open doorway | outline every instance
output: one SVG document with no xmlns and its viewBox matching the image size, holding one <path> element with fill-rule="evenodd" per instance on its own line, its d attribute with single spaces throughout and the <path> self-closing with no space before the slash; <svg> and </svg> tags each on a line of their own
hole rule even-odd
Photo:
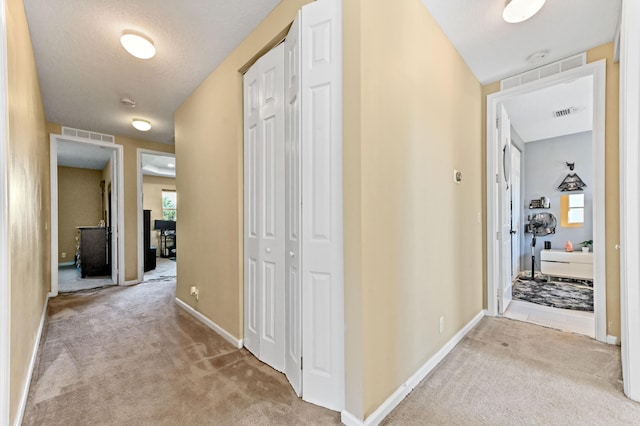
<svg viewBox="0 0 640 426">
<path fill-rule="evenodd" d="M 119 238 L 123 229 L 123 200 L 122 147 L 111 143 L 105 143 L 67 135 L 50 135 L 50 169 L 52 202 L 51 215 L 51 261 L 51 297 L 61 293 L 79 291 L 124 283 L 124 254 L 123 239 Z"/>
<path fill-rule="evenodd" d="M 488 123 L 497 123 L 487 128 L 487 183 L 488 235 L 496 235 L 496 239 L 488 238 L 488 310 L 490 315 L 501 315 L 587 335 L 606 342 L 606 307 L 604 202 L 604 63 L 594 63 L 570 70 L 538 81 L 490 95 L 487 100 Z M 572 241 L 574 251 L 566 251 L 565 243 Z M 589 249 L 588 254 L 581 251 L 583 241 Z M 582 194 L 580 202 L 569 195 Z M 580 298 L 585 304 L 577 303 Z"/>
<path fill-rule="evenodd" d="M 172 280 L 176 277 L 178 249 L 177 244 L 177 232 L 176 228 L 178 216 L 177 204 L 175 154 L 138 149 L 138 227 L 139 231 L 138 240 L 138 275 L 140 281 L 147 281 Z"/>
</svg>

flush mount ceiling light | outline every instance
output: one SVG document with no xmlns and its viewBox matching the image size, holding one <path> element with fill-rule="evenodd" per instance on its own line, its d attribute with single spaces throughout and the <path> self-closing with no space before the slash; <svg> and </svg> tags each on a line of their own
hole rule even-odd
<svg viewBox="0 0 640 426">
<path fill-rule="evenodd" d="M 142 59 L 150 59 L 155 55 L 156 49 L 151 39 L 142 33 L 131 30 L 124 30 L 120 39 L 122 45 L 132 56 Z"/>
<path fill-rule="evenodd" d="M 175 164 L 171 163 L 169 163 L 168 166 L 170 168 L 175 168 Z"/>
<path fill-rule="evenodd" d="M 505 7 L 503 13 L 503 19 L 509 23 L 517 23 L 522 22 L 530 18 L 534 15 L 541 9 L 545 2 L 545 0 L 506 0 Z"/>
<path fill-rule="evenodd" d="M 151 129 L 151 124 L 149 121 L 141 119 L 133 119 L 132 123 L 133 127 L 140 131 L 147 131 Z"/>
</svg>

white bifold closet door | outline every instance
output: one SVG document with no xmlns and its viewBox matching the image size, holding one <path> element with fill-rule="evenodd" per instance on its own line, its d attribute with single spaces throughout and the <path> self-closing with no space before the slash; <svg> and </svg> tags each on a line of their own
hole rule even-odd
<svg viewBox="0 0 640 426">
<path fill-rule="evenodd" d="M 244 146 L 245 256 L 244 304 L 245 310 L 244 345 L 260 359 L 286 375 L 297 394 L 307 401 L 338 411 L 344 409 L 344 319 L 342 201 L 342 136 L 341 39 L 340 0 L 318 0 L 303 7 L 284 42 L 256 62 L 244 76 Z"/>
<path fill-rule="evenodd" d="M 244 80 L 245 150 L 244 154 L 245 204 L 245 290 L 244 305 L 246 314 L 244 344 L 255 356 L 279 371 L 284 371 L 284 282 L 285 270 L 284 233 L 285 229 L 284 190 L 284 47 L 280 45 L 259 59 L 245 75 Z"/>
</svg>

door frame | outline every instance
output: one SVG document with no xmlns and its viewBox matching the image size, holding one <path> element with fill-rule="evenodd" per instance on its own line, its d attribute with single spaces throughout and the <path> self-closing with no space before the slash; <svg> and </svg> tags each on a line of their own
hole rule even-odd
<svg viewBox="0 0 640 426">
<path fill-rule="evenodd" d="M 492 94 L 487 96 L 486 147 L 486 187 L 487 231 L 486 235 L 487 251 L 486 263 L 487 275 L 487 311 L 490 316 L 498 316 L 498 293 L 501 262 L 504 262 L 505 254 L 501 253 L 499 241 L 493 236 L 499 236 L 499 229 L 496 229 L 496 224 L 500 225 L 500 213 L 497 209 L 498 194 L 496 190 L 496 174 L 501 172 L 496 160 L 495 141 L 497 137 L 497 130 L 494 124 L 497 118 L 496 109 L 505 100 L 582 77 L 593 76 L 593 119 L 592 142 L 594 181 L 593 214 L 594 240 L 602 242 L 594 247 L 594 300 L 595 336 L 598 341 L 607 342 L 606 313 L 606 269 L 605 218 L 605 125 L 606 61 L 603 59 L 526 84 Z"/>
<path fill-rule="evenodd" d="M 94 146 L 98 148 L 111 149 L 114 153 L 115 164 L 112 163 L 112 171 L 115 167 L 116 174 L 112 178 L 112 189 L 117 213 L 116 217 L 117 225 L 117 257 L 111 261 L 116 260 L 116 264 L 118 280 L 117 285 L 125 285 L 125 254 L 124 187 L 124 175 L 123 146 L 112 143 L 100 142 L 77 137 L 55 134 L 50 134 L 50 180 L 51 202 L 50 222 L 51 234 L 51 290 L 48 297 L 57 297 L 59 288 L 58 277 L 58 178 L 58 165 L 57 150 L 58 142 L 66 141 Z M 116 184 L 113 193 L 114 179 Z"/>
<path fill-rule="evenodd" d="M 144 246 L 143 204 L 143 175 L 141 163 L 142 159 L 142 154 L 148 154 L 176 158 L 175 153 L 171 153 L 140 148 L 137 148 L 136 162 L 137 184 L 136 201 L 137 199 L 137 280 L 130 284 L 135 284 L 144 281 Z M 176 179 L 177 177 L 177 167 L 176 169 Z"/>
<path fill-rule="evenodd" d="M 621 349 L 624 393 L 631 399 L 640 401 L 640 268 L 638 261 L 640 257 L 640 243 L 638 239 L 640 232 L 640 224 L 638 213 L 640 206 L 640 194 L 638 189 L 640 182 L 640 174 L 637 167 L 640 156 L 638 144 L 640 140 L 640 125 L 637 118 L 640 114 L 640 17 L 640 4 L 636 1 L 624 0 L 622 8 L 620 70 L 620 227 L 621 243 L 620 266 L 621 330 Z"/>
<path fill-rule="evenodd" d="M 8 155 L 7 90 L 7 61 L 5 0 L 0 0 L 0 235 L 4 236 L 0 240 L 0 424 L 9 424 L 10 420 L 10 331 L 11 317 L 9 243 L 7 236 L 9 231 L 8 216 L 9 203 L 8 198 Z"/>
</svg>

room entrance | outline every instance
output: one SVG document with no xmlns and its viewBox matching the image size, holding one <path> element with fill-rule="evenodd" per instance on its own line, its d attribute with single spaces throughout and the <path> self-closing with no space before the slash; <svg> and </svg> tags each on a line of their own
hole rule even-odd
<svg viewBox="0 0 640 426">
<path fill-rule="evenodd" d="M 604 62 L 598 62 L 581 66 L 526 85 L 505 90 L 489 96 L 487 100 L 488 122 L 487 140 L 495 143 L 487 143 L 487 199 L 488 235 L 497 237 L 488 239 L 487 265 L 488 275 L 488 296 L 489 315 L 503 315 L 522 305 L 512 303 L 514 263 L 519 265 L 521 281 L 527 281 L 529 295 L 548 285 L 541 280 L 552 277 L 555 284 L 562 286 L 562 281 L 592 280 L 594 323 L 590 332 L 572 330 L 593 336 L 602 341 L 607 341 L 606 328 L 606 295 L 604 211 Z M 549 102 L 554 96 L 562 106 L 569 100 L 568 89 L 587 99 L 584 103 L 552 108 L 537 115 L 532 106 Z M 554 268 L 567 260 L 567 268 L 573 262 L 563 258 L 569 256 L 577 262 L 590 260 L 589 273 L 564 273 Z M 569 218 L 569 193 L 587 193 L 587 203 L 571 202 L 576 214 L 582 212 L 583 222 L 569 226 L 567 222 L 577 219 L 575 215 Z M 566 179 L 574 179 L 579 173 L 589 181 L 589 191 L 563 191 Z M 580 243 L 589 240 L 596 241 L 590 253 L 581 254 Z M 576 253 L 565 253 L 565 242 L 574 241 Z M 538 311 L 534 314 L 548 319 L 557 315 L 553 312 Z M 587 124 L 577 124 L 571 120 L 581 116 L 588 120 Z M 514 243 L 514 234 L 520 235 L 519 248 Z M 523 153 L 521 160 L 511 154 L 515 151 Z M 519 194 L 514 193 L 513 184 L 520 187 Z M 513 208 L 513 202 L 517 202 L 520 197 L 518 208 Z M 549 258 L 558 254 L 563 259 Z M 519 169 L 522 179 L 516 178 Z M 519 320 L 526 315 L 521 312 Z"/>
</svg>

